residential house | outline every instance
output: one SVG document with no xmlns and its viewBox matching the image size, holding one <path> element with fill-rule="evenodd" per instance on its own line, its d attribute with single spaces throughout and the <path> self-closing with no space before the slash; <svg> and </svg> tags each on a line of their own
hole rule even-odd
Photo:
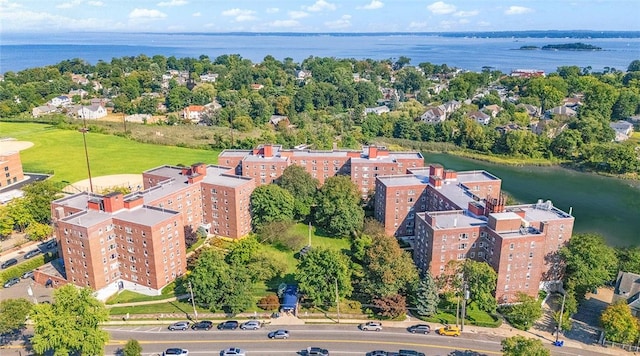
<svg viewBox="0 0 640 356">
<path fill-rule="evenodd" d="M 217 78 L 218 78 L 219 74 L 215 73 L 208 73 L 206 74 L 200 75 L 200 80 L 203 82 L 207 82 L 211 83 L 216 82 Z"/>
<path fill-rule="evenodd" d="M 105 107 L 101 105 L 93 105 L 89 106 L 82 106 L 77 112 L 78 117 L 84 119 L 93 119 L 93 120 L 102 118 L 107 116 L 107 111 Z"/>
<path fill-rule="evenodd" d="M 499 132 L 502 135 L 512 131 L 519 130 L 521 129 L 520 126 L 514 123 L 509 123 L 509 124 L 496 127 L 495 130 Z"/>
<path fill-rule="evenodd" d="M 264 88 L 264 84 L 254 83 L 250 85 L 251 89 L 254 90 L 260 90 Z"/>
<path fill-rule="evenodd" d="M 196 123 L 200 121 L 202 115 L 205 111 L 205 106 L 197 105 L 190 105 L 183 109 L 182 116 L 184 119 L 189 120 Z"/>
<path fill-rule="evenodd" d="M 614 303 L 620 300 L 624 300 L 629 306 L 633 315 L 640 318 L 640 275 L 633 273 L 620 271 L 617 276 L 612 301 Z"/>
<path fill-rule="evenodd" d="M 459 102 L 455 100 L 451 100 L 441 105 L 446 114 L 449 115 L 454 112 L 461 108 L 462 104 Z"/>
<path fill-rule="evenodd" d="M 381 115 L 381 114 L 390 112 L 390 108 L 385 105 L 375 107 L 367 108 L 364 109 L 364 114 L 366 115 L 370 113 L 376 114 L 377 115 Z"/>
<path fill-rule="evenodd" d="M 439 106 L 440 107 L 437 107 L 431 108 L 427 110 L 421 115 L 420 120 L 425 123 L 432 124 L 436 124 L 445 121 L 447 116 L 445 111 Z"/>
<path fill-rule="evenodd" d="M 633 132 L 634 128 L 633 124 L 626 121 L 621 120 L 609 123 L 609 125 L 615 132 L 615 141 L 618 142 L 625 141 L 629 139 Z"/>
<path fill-rule="evenodd" d="M 516 108 L 524 108 L 524 109 L 530 117 L 539 117 L 541 108 L 530 104 L 525 104 L 521 103 L 517 105 L 516 104 Z"/>
<path fill-rule="evenodd" d="M 574 117 L 578 114 L 577 113 L 576 111 L 568 107 L 564 106 L 558 106 L 548 110 L 544 113 L 546 118 L 550 118 L 556 116 Z"/>
<path fill-rule="evenodd" d="M 483 125 L 487 125 L 490 122 L 491 116 L 484 113 L 480 111 L 473 111 L 469 113 L 466 115 L 479 123 Z"/>
<path fill-rule="evenodd" d="M 69 105 L 73 102 L 72 101 L 70 97 L 65 95 L 61 95 L 51 99 L 48 103 L 49 104 L 56 107 L 64 106 Z"/>
<path fill-rule="evenodd" d="M 269 120 L 269 123 L 275 127 L 276 128 L 282 123 L 283 126 L 284 124 L 286 128 L 287 127 L 291 124 L 287 116 L 277 115 L 272 115 Z"/>
<path fill-rule="evenodd" d="M 515 77 L 531 78 L 536 77 L 545 76 L 545 72 L 543 70 L 529 69 L 516 69 L 511 72 L 510 76 Z"/>
<path fill-rule="evenodd" d="M 149 114 L 131 114 L 133 115 L 128 115 L 124 117 L 125 122 L 145 123 L 149 121 L 153 117 Z"/>
<path fill-rule="evenodd" d="M 298 70 L 296 73 L 296 79 L 299 81 L 305 81 L 311 78 L 312 76 L 312 72 L 307 70 Z"/>
<path fill-rule="evenodd" d="M 69 96 L 73 98 L 73 96 L 77 95 L 82 99 L 89 93 L 83 89 L 73 89 L 69 91 Z"/>
<path fill-rule="evenodd" d="M 502 109 L 500 106 L 493 104 L 494 105 L 489 105 L 485 106 L 480 110 L 482 111 L 489 114 L 493 118 L 494 118 L 499 114 Z"/>
<path fill-rule="evenodd" d="M 87 79 L 86 75 L 82 74 L 72 74 L 71 77 L 72 81 L 75 83 L 83 86 L 89 84 L 90 81 Z"/>
<path fill-rule="evenodd" d="M 56 112 L 58 107 L 48 104 L 47 105 L 39 106 L 32 109 L 32 116 L 35 118 L 45 115 L 51 114 Z"/>
</svg>

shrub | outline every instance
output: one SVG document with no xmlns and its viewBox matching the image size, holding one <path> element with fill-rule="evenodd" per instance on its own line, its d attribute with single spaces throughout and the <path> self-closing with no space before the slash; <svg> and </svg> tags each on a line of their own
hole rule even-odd
<svg viewBox="0 0 640 356">
<path fill-rule="evenodd" d="M 262 309 L 266 311 L 271 311 L 278 310 L 280 306 L 279 297 L 275 294 L 268 294 L 259 300 L 257 306 Z"/>
<path fill-rule="evenodd" d="M 398 317 L 404 314 L 406 309 L 406 300 L 404 296 L 398 294 L 389 296 L 377 298 L 373 300 L 373 304 L 375 313 L 380 316 L 393 319 Z"/>
</svg>

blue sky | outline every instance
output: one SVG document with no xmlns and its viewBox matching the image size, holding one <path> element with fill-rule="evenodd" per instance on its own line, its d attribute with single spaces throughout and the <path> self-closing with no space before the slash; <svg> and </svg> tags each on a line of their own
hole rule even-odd
<svg viewBox="0 0 640 356">
<path fill-rule="evenodd" d="M 443 1 L 423 0 L 161 0 L 0 0 L 0 32 L 42 32 L 46 33 L 79 31 L 118 32 L 304 32 L 422 32 L 532 30 L 640 30 L 640 0 L 447 0 Z"/>
</svg>

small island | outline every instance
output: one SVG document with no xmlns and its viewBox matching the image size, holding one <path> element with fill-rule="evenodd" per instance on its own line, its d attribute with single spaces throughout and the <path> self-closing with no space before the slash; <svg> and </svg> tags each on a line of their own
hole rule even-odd
<svg viewBox="0 0 640 356">
<path fill-rule="evenodd" d="M 541 49 L 544 50 L 559 51 L 557 50 L 566 51 L 599 51 L 603 49 L 593 45 L 581 43 L 571 43 L 567 44 L 556 44 L 546 45 L 542 47 L 531 45 L 520 46 L 519 50 L 537 50 Z"/>
<path fill-rule="evenodd" d="M 579 43 L 560 44 L 546 45 L 541 48 L 543 50 L 558 50 L 579 51 L 599 51 L 603 49 L 593 45 L 577 42 Z"/>
</svg>

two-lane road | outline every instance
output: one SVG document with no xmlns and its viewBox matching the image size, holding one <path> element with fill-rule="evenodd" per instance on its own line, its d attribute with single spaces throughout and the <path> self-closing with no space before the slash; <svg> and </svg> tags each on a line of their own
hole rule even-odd
<svg viewBox="0 0 640 356">
<path fill-rule="evenodd" d="M 143 347 L 143 355 L 161 354 L 168 347 L 178 347 L 188 349 L 190 354 L 199 355 L 219 355 L 220 350 L 229 347 L 238 347 L 246 350 L 249 355 L 295 355 L 310 346 L 318 346 L 328 349 L 332 355 L 362 355 L 373 350 L 397 351 L 401 349 L 411 349 L 423 352 L 428 355 L 455 356 L 501 355 L 501 347 L 499 338 L 481 334 L 465 334 L 458 338 L 441 336 L 434 333 L 428 335 L 412 334 L 401 328 L 387 328 L 379 332 L 371 331 L 367 332 L 359 331 L 354 325 L 307 325 L 285 327 L 290 333 L 290 338 L 286 340 L 271 340 L 267 338 L 267 333 L 280 327 L 269 326 L 259 330 L 251 331 L 238 330 L 228 331 L 211 330 L 207 331 L 168 331 L 165 326 L 111 327 L 105 329 L 111 333 L 111 341 L 106 348 L 106 354 L 112 355 L 130 339 L 137 339 Z M 584 350 L 560 349 L 552 349 L 554 355 L 598 355 Z"/>
</svg>

